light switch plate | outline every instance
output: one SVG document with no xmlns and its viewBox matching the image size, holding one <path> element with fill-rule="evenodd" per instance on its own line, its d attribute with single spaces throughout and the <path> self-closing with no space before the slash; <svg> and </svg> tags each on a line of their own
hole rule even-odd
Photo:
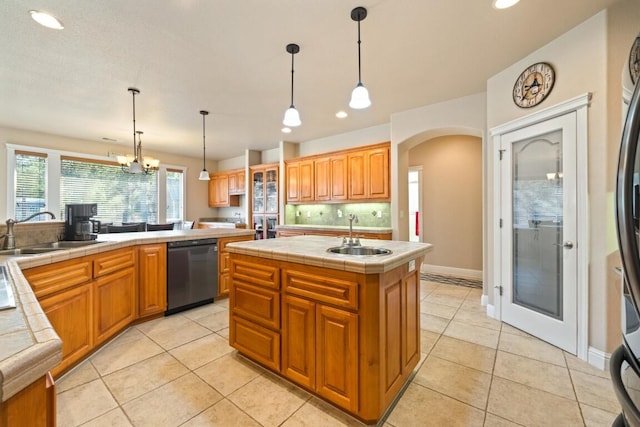
<svg viewBox="0 0 640 427">
<path fill-rule="evenodd" d="M 411 272 L 415 270 L 416 268 L 416 261 L 414 260 L 410 260 L 408 264 L 409 272 Z"/>
</svg>

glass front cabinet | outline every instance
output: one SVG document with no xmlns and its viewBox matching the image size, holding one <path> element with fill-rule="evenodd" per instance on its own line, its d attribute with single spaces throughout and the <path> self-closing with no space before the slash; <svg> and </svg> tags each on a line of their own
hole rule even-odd
<svg viewBox="0 0 640 427">
<path fill-rule="evenodd" d="M 253 221 L 253 227 L 256 231 L 255 239 L 276 238 L 276 232 L 275 228 L 278 223 L 279 210 L 278 183 L 278 164 L 272 164 L 251 166 L 251 204 L 252 208 L 251 217 Z"/>
</svg>

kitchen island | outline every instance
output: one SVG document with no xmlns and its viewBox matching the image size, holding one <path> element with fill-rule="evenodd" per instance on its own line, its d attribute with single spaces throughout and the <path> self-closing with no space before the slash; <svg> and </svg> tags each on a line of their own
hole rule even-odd
<svg viewBox="0 0 640 427">
<path fill-rule="evenodd" d="M 299 236 L 286 238 L 231 243 L 228 247 L 230 253 L 230 344 L 245 356 L 340 408 L 368 424 L 377 423 L 385 414 L 412 375 L 421 357 L 419 315 L 420 265 L 425 254 L 433 248 L 428 244 L 394 241 L 363 240 L 362 245 L 388 249 L 392 253 L 385 255 L 359 256 L 328 253 L 326 249 L 340 245 L 336 238 L 317 236 Z"/>
<path fill-rule="evenodd" d="M 107 234 L 99 236 L 96 244 L 26 256 L 0 256 L 0 263 L 7 271 L 17 307 L 0 311 L 0 425 L 50 425 L 55 418 L 54 389 L 49 371 L 61 373 L 89 355 L 116 334 L 131 324 L 153 318 L 141 308 L 154 307 L 154 316 L 161 315 L 165 308 L 161 306 L 164 280 L 161 273 L 166 271 L 166 266 L 159 264 L 167 242 L 205 238 L 217 238 L 229 241 L 253 237 L 253 230 L 219 229 L 203 229 Z M 99 295 L 107 297 L 127 295 L 127 304 L 102 304 Z M 41 269 L 58 270 L 53 279 L 40 273 Z M 63 331 L 56 332 L 55 323 L 66 325 Z M 147 280 L 152 273 L 158 276 L 158 281 Z M 142 305 L 144 297 L 155 304 Z M 70 336 L 63 346 L 62 333 Z M 27 276 L 43 280 L 27 280 Z"/>
</svg>

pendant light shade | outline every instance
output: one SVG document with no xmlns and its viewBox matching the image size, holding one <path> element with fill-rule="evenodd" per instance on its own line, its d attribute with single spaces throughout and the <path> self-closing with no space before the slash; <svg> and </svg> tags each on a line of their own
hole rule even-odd
<svg viewBox="0 0 640 427">
<path fill-rule="evenodd" d="M 140 135 L 144 133 L 141 131 L 136 131 L 135 106 L 135 96 L 141 92 L 137 89 L 131 87 L 127 90 L 132 93 L 133 116 L 133 155 L 117 156 L 118 163 L 120 164 L 123 171 L 124 172 L 132 174 L 138 174 L 142 173 L 146 174 L 150 174 L 159 169 L 159 160 L 149 157 L 143 157 L 142 152 L 142 145 Z M 136 134 L 139 140 L 136 143 Z"/>
<path fill-rule="evenodd" d="M 349 106 L 354 109 L 363 109 L 369 107 L 371 104 L 368 91 L 361 82 L 361 51 L 360 47 L 361 43 L 360 32 L 360 22 L 366 18 L 367 14 L 367 10 L 363 7 L 356 7 L 351 12 L 351 16 L 352 20 L 356 21 L 358 26 L 358 82 L 356 88 L 353 90 L 351 99 Z"/>
<path fill-rule="evenodd" d="M 203 126 L 203 170 L 201 171 L 198 179 L 202 181 L 209 181 L 210 177 L 208 171 L 207 172 L 206 167 L 205 160 L 206 162 L 205 153 L 206 149 L 205 142 L 205 118 L 209 113 L 208 111 L 202 110 L 200 112 L 201 116 L 202 114 Z"/>
<path fill-rule="evenodd" d="M 301 125 L 301 121 L 299 113 L 295 107 L 293 102 L 294 86 L 294 55 L 300 51 L 299 45 L 295 44 L 288 44 L 286 47 L 286 51 L 291 54 L 291 101 L 290 106 L 285 112 L 283 123 L 285 126 L 292 127 L 296 127 Z"/>
</svg>

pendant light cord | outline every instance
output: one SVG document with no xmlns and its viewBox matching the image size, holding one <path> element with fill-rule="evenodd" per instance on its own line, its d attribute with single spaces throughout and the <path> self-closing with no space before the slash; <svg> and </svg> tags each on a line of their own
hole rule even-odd
<svg viewBox="0 0 640 427">
<path fill-rule="evenodd" d="M 360 18 L 357 22 L 358 32 L 358 42 L 357 40 L 358 48 L 358 84 L 361 85 L 361 51 L 360 44 L 361 46 L 360 27 L 360 23 L 361 19 Z"/>
<path fill-rule="evenodd" d="M 206 161 L 205 152 L 206 148 L 205 141 L 205 117 L 207 113 L 203 111 L 201 111 L 201 112 L 203 119 L 203 170 L 206 170 Z"/>
<path fill-rule="evenodd" d="M 135 108 L 135 97 L 137 90 L 135 89 L 130 88 L 129 90 L 130 90 L 132 94 L 133 114 L 133 149 L 135 160 L 136 161 L 138 161 L 138 156 L 136 142 L 136 129 Z"/>
<path fill-rule="evenodd" d="M 294 106 L 293 100 L 294 96 L 294 58 L 295 54 L 292 50 L 291 56 L 292 60 L 291 73 L 291 103 L 290 107 L 293 108 Z"/>
</svg>

